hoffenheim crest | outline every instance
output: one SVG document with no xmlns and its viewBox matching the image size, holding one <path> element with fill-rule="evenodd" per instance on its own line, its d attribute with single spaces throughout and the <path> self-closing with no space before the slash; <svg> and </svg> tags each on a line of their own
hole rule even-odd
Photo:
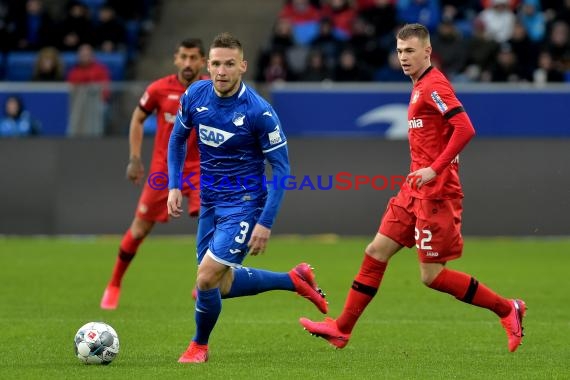
<svg viewBox="0 0 570 380">
<path fill-rule="evenodd" d="M 236 113 L 238 112 L 234 113 L 234 118 L 233 116 L 232 122 L 238 127 L 243 125 L 244 123 L 245 115 L 240 113 Z"/>
</svg>

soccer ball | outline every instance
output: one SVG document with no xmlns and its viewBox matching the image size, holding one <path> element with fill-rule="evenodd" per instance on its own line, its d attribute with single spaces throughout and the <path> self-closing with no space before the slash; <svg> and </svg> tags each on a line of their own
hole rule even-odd
<svg viewBox="0 0 570 380">
<path fill-rule="evenodd" d="M 83 362 L 87 364 L 99 364 L 106 365 L 111 363 L 115 358 L 119 351 L 119 339 L 115 330 L 107 324 L 102 322 L 89 322 L 81 327 L 77 332 L 74 339 L 76 356 Z"/>
</svg>

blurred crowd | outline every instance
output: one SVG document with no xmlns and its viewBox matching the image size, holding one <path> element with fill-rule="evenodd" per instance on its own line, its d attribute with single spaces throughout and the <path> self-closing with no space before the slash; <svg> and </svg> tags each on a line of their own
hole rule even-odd
<svg viewBox="0 0 570 380">
<path fill-rule="evenodd" d="M 157 0 L 75 0 L 61 1 L 39 0 L 0 0 L 0 50 L 6 62 L 12 53 L 39 53 L 34 70 L 34 80 L 62 80 L 69 69 L 63 70 L 60 54 L 78 52 L 80 47 L 88 44 L 94 52 L 123 54 L 128 61 L 133 59 L 144 43 L 144 35 L 152 26 L 151 12 Z"/>
<path fill-rule="evenodd" d="M 276 18 L 272 34 L 257 63 L 256 80 L 267 83 L 278 81 L 407 81 L 401 70 L 395 50 L 395 32 L 402 24 L 418 22 L 427 26 L 430 30 L 433 49 L 432 62 L 454 82 L 533 82 L 538 83 L 570 81 L 570 0 L 308 0 L 286 0 Z"/>
</svg>

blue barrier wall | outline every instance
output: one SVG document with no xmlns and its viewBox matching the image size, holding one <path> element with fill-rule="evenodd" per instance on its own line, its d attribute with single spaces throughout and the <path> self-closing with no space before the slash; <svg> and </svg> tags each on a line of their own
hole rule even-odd
<svg viewBox="0 0 570 380">
<path fill-rule="evenodd" d="M 284 84 L 272 88 L 271 93 L 272 102 L 288 135 L 293 136 L 383 136 L 389 138 L 407 138 L 407 107 L 410 97 L 411 85 L 378 84 L 368 85 L 350 85 L 336 84 L 320 85 Z M 480 137 L 547 137 L 570 136 L 570 125 L 567 112 L 570 105 L 570 86 L 566 85 L 542 88 L 501 85 L 464 85 L 456 87 L 458 96 L 467 110 Z"/>
<path fill-rule="evenodd" d="M 0 84 L 0 102 L 1 108 L 0 113 L 4 116 L 4 104 L 7 97 L 11 95 L 19 96 L 22 100 L 26 109 L 30 112 L 31 115 L 41 123 L 41 136 L 65 136 L 69 120 L 70 110 L 70 90 L 68 84 L 12 84 L 8 85 Z"/>
</svg>

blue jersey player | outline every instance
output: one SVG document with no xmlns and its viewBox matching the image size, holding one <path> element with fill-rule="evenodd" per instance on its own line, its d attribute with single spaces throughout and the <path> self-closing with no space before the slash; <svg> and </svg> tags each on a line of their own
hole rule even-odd
<svg viewBox="0 0 570 380">
<path fill-rule="evenodd" d="M 201 206 L 197 236 L 197 296 L 195 308 L 196 332 L 188 348 L 178 361 L 182 363 L 200 363 L 208 361 L 208 341 L 221 310 L 221 299 L 251 295 L 270 290 L 283 290 L 294 291 L 313 302 L 322 313 L 326 313 L 328 308 L 324 296 L 316 284 L 311 267 L 305 263 L 301 263 L 288 272 L 279 273 L 244 267 L 241 265 L 247 253 L 254 255 L 264 252 L 273 224 L 285 191 L 277 182 L 264 182 L 265 162 L 270 164 L 274 180 L 289 175 L 287 141 L 276 113 L 267 101 L 242 82 L 242 75 L 246 72 L 247 66 L 240 41 L 225 32 L 216 37 L 210 47 L 208 65 L 211 80 L 200 81 L 189 87 L 182 97 L 174 128 L 170 138 L 168 152 L 169 182 L 168 213 L 177 218 L 183 213 L 181 187 L 185 179 L 180 174 L 185 155 L 186 141 L 192 128 L 197 128 L 201 173 Z"/>
</svg>

